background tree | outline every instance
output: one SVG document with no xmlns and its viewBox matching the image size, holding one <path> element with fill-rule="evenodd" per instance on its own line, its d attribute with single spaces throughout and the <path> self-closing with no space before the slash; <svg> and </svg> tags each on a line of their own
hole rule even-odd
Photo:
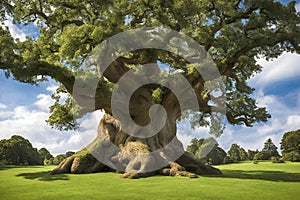
<svg viewBox="0 0 300 200">
<path fill-rule="evenodd" d="M 237 144 L 232 144 L 230 148 L 227 153 L 227 155 L 224 159 L 224 163 L 233 163 L 241 161 L 244 161 L 249 159 L 248 155 L 244 148 L 241 147 Z"/>
<path fill-rule="evenodd" d="M 267 160 L 265 156 L 265 154 L 264 154 L 260 151 L 257 153 L 256 153 L 253 159 L 256 161 L 259 160 Z"/>
<path fill-rule="evenodd" d="M 51 164 L 52 161 L 50 161 L 54 159 L 52 158 L 54 158 L 49 151 L 45 148 L 42 148 L 38 151 L 44 164 L 47 165 Z"/>
<path fill-rule="evenodd" d="M 193 138 L 190 143 L 187 147 L 187 152 L 189 152 L 196 156 L 197 155 L 200 148 L 204 141 L 204 138 L 199 139 L 195 138 Z"/>
<path fill-rule="evenodd" d="M 56 165 L 57 165 L 63 161 L 66 157 L 65 154 L 60 154 L 56 156 L 55 156 L 51 164 Z"/>
<path fill-rule="evenodd" d="M 219 146 L 217 143 L 213 148 L 208 154 L 206 157 L 206 163 L 210 165 L 218 165 L 223 164 L 224 160 L 224 159 L 226 156 L 227 155 L 225 151 L 220 147 Z"/>
<path fill-rule="evenodd" d="M 293 131 L 288 132 L 284 133 L 283 137 L 281 141 L 281 145 L 282 155 L 283 159 L 289 161 L 300 161 L 300 128 L 299 130 Z"/>
<path fill-rule="evenodd" d="M 200 147 L 204 147 L 202 145 L 206 143 L 209 139 L 205 140 L 204 138 L 199 139 L 195 138 L 194 137 L 191 141 L 190 145 L 187 146 L 187 152 L 189 152 L 191 153 L 198 158 L 205 164 L 214 165 L 218 165 L 223 163 L 225 156 L 226 158 L 226 153 L 221 147 L 220 148 L 218 143 L 212 143 L 213 147 L 205 150 L 207 154 L 205 157 L 201 157 L 205 155 L 203 155 L 203 149 Z"/>
<path fill-rule="evenodd" d="M 76 153 L 72 151 L 67 151 L 69 152 L 66 152 L 65 157 L 67 157 L 65 158 L 70 157 L 74 154 Z"/>
<path fill-rule="evenodd" d="M 245 150 L 244 148 L 240 147 L 240 155 L 241 161 L 244 161 L 249 159 L 248 154 Z"/>
<path fill-rule="evenodd" d="M 250 160 L 254 160 L 255 155 L 259 152 L 258 149 L 254 151 L 250 150 L 248 150 L 248 159 Z"/>
<path fill-rule="evenodd" d="M 75 152 L 69 151 L 64 154 L 61 154 L 57 155 L 54 157 L 52 157 L 44 162 L 45 164 L 50 165 L 57 165 L 63 161 L 65 159 L 72 156 L 74 153 L 75 155 Z"/>
<path fill-rule="evenodd" d="M 278 153 L 276 145 L 272 142 L 271 138 L 268 138 L 264 144 L 264 146 L 261 152 L 262 154 L 262 155 L 261 159 L 264 160 L 270 160 L 272 156 L 273 157 L 279 157 L 279 153 Z"/>
<path fill-rule="evenodd" d="M 236 144 L 232 144 L 230 148 L 227 153 L 228 155 L 228 157 L 230 161 L 235 163 L 236 162 L 242 161 L 241 160 L 241 150 L 240 146 Z"/>
<path fill-rule="evenodd" d="M 12 16 L 14 21 L 24 25 L 31 22 L 37 22 L 40 33 L 39 38 L 35 39 L 28 38 L 24 43 L 13 39 L 8 30 L 0 27 L 0 69 L 4 70 L 7 76 L 13 76 L 15 80 L 27 83 L 36 84 L 51 77 L 62 84 L 57 94 L 53 96 L 57 101 L 50 109 L 52 113 L 48 121 L 51 126 L 63 130 L 78 128 L 78 124 L 73 115 L 80 117 L 87 113 L 95 110 L 102 109 L 107 113 L 100 124 L 100 130 L 108 135 L 104 138 L 99 136 L 91 146 L 98 147 L 105 142 L 105 138 L 119 147 L 130 150 L 134 144 L 139 147 L 136 153 L 146 150 L 152 152 L 165 146 L 175 139 L 178 145 L 172 152 L 180 152 L 184 150 L 181 144 L 176 138 L 176 122 L 184 117 L 174 94 L 169 90 L 156 84 L 145 85 L 136 91 L 130 102 L 130 114 L 135 123 L 143 126 L 148 124 L 150 120 L 148 113 L 150 107 L 155 104 L 161 104 L 165 108 L 168 118 L 166 123 L 162 130 L 154 136 L 146 139 L 136 139 L 126 133 L 112 122 L 111 94 L 116 83 L 129 69 L 137 71 L 142 64 L 151 63 L 164 64 L 170 68 L 169 74 L 183 75 L 195 91 L 199 104 L 199 109 L 190 111 L 188 116 L 192 125 L 203 125 L 208 123 L 205 119 L 212 114 L 212 110 L 218 109 L 218 103 L 211 105 L 212 97 L 202 76 L 196 71 L 194 66 L 180 56 L 159 50 L 151 49 L 141 49 L 118 57 L 116 61 L 110 64 L 97 85 L 95 96 L 87 95 L 82 91 L 77 94 L 72 93 L 75 78 L 78 74 L 85 59 L 94 48 L 103 41 L 111 36 L 124 31 L 142 27 L 156 27 L 175 30 L 192 38 L 205 48 L 208 54 L 203 54 L 200 58 L 206 58 L 210 55 L 220 72 L 224 81 L 226 92 L 226 113 L 227 121 L 232 124 L 251 126 L 256 122 L 265 122 L 270 117 L 265 108 L 258 107 L 251 95 L 254 89 L 248 86 L 247 81 L 252 76 L 261 71 L 261 67 L 255 59 L 260 56 L 269 59 L 276 58 L 283 52 L 299 52 L 299 16 L 295 9 L 295 2 L 291 2 L 286 6 L 277 1 L 269 0 L 249 0 L 245 1 L 235 0 L 226 1 L 222 0 L 212 1 L 187 0 L 169 1 L 162 0 L 152 1 L 139 0 L 93 1 L 82 1 L 74 0 L 62 1 L 44 0 L 40 1 L 2 0 L 1 21 L 5 20 L 6 16 Z M 75 154 L 70 159 L 66 159 L 54 172 L 59 173 L 69 172 L 78 173 L 77 168 L 84 169 L 88 172 L 100 171 L 106 167 L 94 160 L 79 162 L 83 155 Z M 130 172 L 123 177 L 137 177 L 144 172 L 136 166 L 150 166 L 149 159 L 140 159 L 135 156 L 127 157 L 125 164 L 122 160 L 115 161 L 125 171 Z M 182 165 L 186 170 L 198 173 L 219 173 L 219 171 L 202 165 L 186 152 L 175 163 Z M 63 104 L 59 100 L 59 92 L 67 92 L 70 96 Z M 95 109 L 91 109 L 86 102 L 90 102 L 91 98 L 95 99 Z M 93 71 L 92 69 L 81 79 L 87 81 Z M 80 105 L 75 110 L 72 106 L 72 101 L 76 101 Z M 164 43 L 172 45 L 170 38 L 166 37 Z M 157 163 L 168 162 L 162 156 Z M 127 155 L 111 155 L 111 157 L 122 158 Z M 101 72 L 101 66 L 95 67 Z M 148 75 L 145 80 L 152 79 Z M 158 74 L 161 69 L 157 66 Z M 107 53 L 106 57 L 113 56 Z M 85 151 L 86 156 L 90 152 Z M 92 64 L 91 68 L 96 69 Z M 191 53 L 196 52 L 191 49 Z"/>
<path fill-rule="evenodd" d="M 272 142 L 271 138 L 268 138 L 265 142 L 262 151 L 259 152 L 255 154 L 254 159 L 255 160 L 271 160 L 272 157 L 279 157 L 279 153 L 278 153 L 276 145 Z"/>
<path fill-rule="evenodd" d="M 10 138 L 11 139 L 5 140 L 1 140 L 0 145 L 0 160 L 4 161 L 6 164 L 13 165 L 43 165 L 42 160 L 36 148 L 33 148 L 31 143 L 27 140 L 20 136 L 16 135 L 15 135 Z"/>
</svg>

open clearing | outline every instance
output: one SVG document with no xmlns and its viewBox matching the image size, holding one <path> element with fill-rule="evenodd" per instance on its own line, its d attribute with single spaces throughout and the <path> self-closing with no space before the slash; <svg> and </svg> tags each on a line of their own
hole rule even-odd
<svg viewBox="0 0 300 200">
<path fill-rule="evenodd" d="M 55 166 L 43 166 L 19 167 L 4 166 L 0 167 L 0 199 L 65 199 L 131 199 L 181 199 L 230 200 L 235 199 L 252 200 L 256 199 L 271 200 L 300 200 L 300 163 L 286 163 L 276 164 L 269 162 L 259 162 L 259 164 L 254 164 L 251 162 L 242 162 L 244 163 L 216 166 L 222 170 L 223 175 L 219 176 L 201 176 L 197 179 L 192 179 L 180 177 L 168 177 L 160 176 L 144 178 L 133 180 L 120 178 L 120 174 L 112 173 L 104 173 L 77 175 L 70 174 L 54 175 L 48 174 Z"/>
</svg>

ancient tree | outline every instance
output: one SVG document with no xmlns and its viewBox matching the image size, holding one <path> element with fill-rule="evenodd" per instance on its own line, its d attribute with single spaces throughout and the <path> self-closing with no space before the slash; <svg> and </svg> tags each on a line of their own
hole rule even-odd
<svg viewBox="0 0 300 200">
<path fill-rule="evenodd" d="M 4 70 L 5 74 L 19 81 L 34 84 L 51 78 L 62 84 L 53 96 L 57 101 L 50 109 L 51 115 L 48 121 L 50 125 L 61 130 L 69 130 L 78 128 L 77 120 L 87 113 L 102 109 L 106 113 L 99 124 L 99 134 L 93 143 L 62 162 L 52 173 L 84 173 L 117 170 L 124 173 L 123 177 L 132 178 L 160 173 L 167 175 L 181 175 L 193 177 L 202 173 L 220 173 L 217 169 L 203 165 L 189 153 L 184 152 L 182 145 L 176 138 L 176 122 L 187 117 L 193 126 L 210 124 L 209 116 L 219 112 L 226 117 L 227 123 L 250 126 L 257 122 L 264 122 L 270 117 L 265 108 L 258 107 L 251 95 L 254 90 L 247 84 L 247 80 L 261 70 L 261 66 L 257 64 L 256 57 L 263 57 L 269 59 L 275 58 L 285 51 L 300 53 L 299 14 L 295 9 L 295 2 L 291 2 L 286 5 L 270 0 L 217 0 L 213 1 L 203 0 L 150 1 L 146 0 L 116 0 L 112 1 L 80 0 L 67 0 L 63 1 L 43 0 L 26 1 L 22 0 L 5 0 L 1 3 L 1 22 L 11 17 L 15 22 L 24 25 L 33 22 L 37 25 L 40 34 L 39 38 L 29 38 L 25 41 L 20 41 L 13 38 L 5 27 L 0 28 L 1 40 L 0 69 Z M 116 34 L 135 29 L 153 27 L 157 30 L 173 30 L 191 38 L 205 50 L 200 55 L 201 59 L 211 58 L 220 75 L 226 96 L 224 103 L 226 110 L 219 109 L 219 99 L 214 97 L 208 83 L 214 80 L 205 79 L 188 57 L 193 60 L 197 52 L 193 45 L 172 40 L 172 35 L 163 34 L 159 41 L 166 46 L 182 46 L 180 50 L 189 52 L 186 58 L 183 54 L 152 48 L 135 49 L 120 55 L 110 53 L 115 50 L 109 46 L 98 51 L 106 52 L 96 59 L 96 63 L 86 62 L 91 52 L 97 50 L 97 46 Z M 138 130 L 131 134 L 114 114 L 112 106 L 114 90 L 134 84 L 134 80 L 117 84 L 129 71 L 142 77 L 149 82 L 136 89 L 130 97 L 129 106 L 130 120 L 144 128 L 154 119 L 150 112 L 164 108 L 165 122 L 158 132 L 148 137 L 139 137 Z M 169 75 L 183 77 L 193 90 L 197 103 L 197 109 L 181 105 L 177 95 L 165 85 L 148 81 L 154 77 L 164 81 Z M 80 76 L 79 85 L 85 85 L 96 74 L 98 80 L 93 93 L 73 88 Z M 69 97 L 62 104 L 59 93 L 68 93 Z M 213 125 L 213 131 L 221 130 L 223 126 Z M 111 60 L 110 56 L 115 56 L 113 61 L 106 63 L 102 60 Z M 137 41 L 145 42 L 143 38 L 137 37 Z M 94 159 L 105 155 L 104 160 Z M 162 105 L 151 110 L 153 105 Z M 175 81 L 179 88 L 181 81 Z M 181 96 L 187 96 L 182 89 Z M 164 148 L 171 143 L 171 148 Z M 83 70 L 82 66 L 90 66 Z M 107 65 L 104 71 L 102 65 Z M 155 156 L 148 156 L 154 152 Z M 154 168 L 161 165 L 160 169 Z M 119 113 L 123 112 L 120 108 Z"/>
</svg>

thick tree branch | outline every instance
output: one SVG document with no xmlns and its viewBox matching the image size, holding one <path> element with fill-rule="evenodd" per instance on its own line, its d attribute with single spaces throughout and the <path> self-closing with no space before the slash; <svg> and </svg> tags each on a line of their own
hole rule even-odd
<svg viewBox="0 0 300 200">
<path fill-rule="evenodd" d="M 251 123 L 249 123 L 249 121 L 247 118 L 243 117 L 235 117 L 230 113 L 227 112 L 226 115 L 227 119 L 230 124 L 237 124 L 244 123 L 246 126 L 251 127 L 252 127 Z"/>
<path fill-rule="evenodd" d="M 6 63 L 0 62 L 0 69 L 5 70 L 9 70 L 18 80 L 18 76 L 27 77 L 28 77 L 28 79 L 41 75 L 42 76 L 49 76 L 56 80 L 57 81 L 62 83 L 70 94 L 72 94 L 75 78 L 72 72 L 67 69 L 68 68 L 58 66 L 56 65 L 41 61 L 33 63 L 29 65 L 23 64 L 23 66 L 21 65 L 17 65 Z M 22 80 L 22 78 L 19 80 L 22 81 L 26 82 L 26 79 Z"/>
<path fill-rule="evenodd" d="M 69 94 L 73 96 L 75 100 L 82 108 L 81 112 L 84 113 L 91 112 L 100 109 L 104 109 L 108 111 L 106 112 L 111 112 L 110 105 L 110 93 L 111 93 L 104 83 L 99 82 L 96 89 L 95 94 L 101 94 L 105 93 L 108 95 L 99 95 L 95 97 L 87 96 L 82 90 L 82 93 L 77 93 L 81 90 L 76 89 L 75 91 L 77 92 L 75 95 L 73 89 L 75 82 L 75 77 L 74 73 L 67 68 L 52 64 L 43 61 L 39 61 L 28 65 L 22 65 L 24 66 L 18 65 L 18 66 L 7 63 L 0 62 L 0 69 L 5 70 L 9 70 L 14 76 L 18 80 L 25 82 L 28 80 L 38 76 L 48 76 L 61 83 L 65 87 Z M 90 102 L 95 102 L 95 107 L 89 104 Z M 94 109 L 90 108 L 94 107 Z"/>
</svg>

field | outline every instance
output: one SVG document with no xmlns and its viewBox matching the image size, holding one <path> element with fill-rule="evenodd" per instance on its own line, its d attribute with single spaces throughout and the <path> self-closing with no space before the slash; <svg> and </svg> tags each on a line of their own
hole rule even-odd
<svg viewBox="0 0 300 200">
<path fill-rule="evenodd" d="M 112 173 L 105 173 L 78 175 L 48 175 L 53 166 L 39 167 L 10 167 L 6 166 L 0 167 L 0 199 L 23 199 L 73 199 L 135 199 L 181 199 L 230 200 L 235 199 L 252 200 L 256 199 L 271 200 L 296 200 L 300 199 L 300 163 L 291 163 L 275 164 L 268 162 L 259 162 L 259 164 L 254 164 L 251 162 L 218 166 L 223 172 L 223 176 L 201 176 L 197 179 L 191 179 L 180 177 L 167 177 L 159 176 L 139 179 L 135 180 L 121 179 L 120 174 Z"/>
</svg>

